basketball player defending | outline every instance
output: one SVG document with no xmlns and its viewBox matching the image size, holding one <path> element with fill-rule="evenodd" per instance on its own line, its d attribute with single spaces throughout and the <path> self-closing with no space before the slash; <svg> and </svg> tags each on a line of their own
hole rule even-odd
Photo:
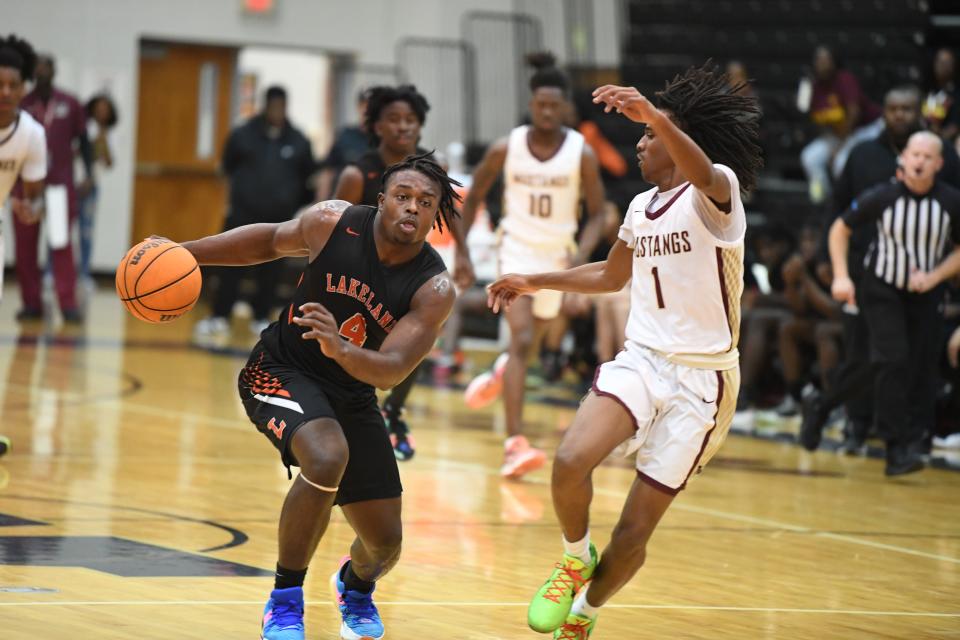
<svg viewBox="0 0 960 640">
<path fill-rule="evenodd" d="M 706 67 L 687 71 L 658 92 L 659 109 L 633 87 L 603 86 L 594 91 L 594 100 L 647 127 L 636 147 L 644 179 L 657 186 L 635 197 L 606 261 L 563 271 L 531 275 L 508 274 L 489 286 L 489 302 L 495 310 L 517 303 L 520 297 L 543 288 L 588 293 L 618 291 L 632 275 L 630 312 L 625 350 L 600 367 L 591 392 L 585 397 L 555 456 L 552 479 L 552 498 L 562 528 L 565 553 L 561 563 L 531 601 L 527 621 L 534 630 L 567 640 L 582 640 L 590 636 L 600 606 L 625 585 L 645 561 L 647 542 L 661 517 L 692 474 L 699 473 L 723 443 L 734 412 L 739 383 L 737 340 L 740 315 L 745 215 L 740 192 L 753 186 L 761 161 L 757 144 L 759 113 L 756 99 L 738 95 L 722 75 Z M 619 446 L 622 453 L 636 455 L 637 474 L 609 544 L 600 558 L 590 541 L 588 512 L 592 494 L 591 471 Z"/>
<path fill-rule="evenodd" d="M 455 300 L 454 288 L 441 259 L 424 240 L 434 223 L 447 228 L 456 212 L 453 182 L 429 154 L 409 157 L 385 171 L 378 206 L 354 206 L 342 201 L 320 202 L 297 219 L 279 224 L 255 224 L 183 244 L 201 264 L 231 266 L 253 264 L 288 256 L 310 257 L 290 306 L 263 332 L 239 378 L 239 394 L 250 419 L 279 451 L 284 464 L 301 468 L 285 499 L 279 522 L 279 555 L 274 587 L 263 615 L 263 640 L 303 640 L 303 585 L 309 562 L 327 526 L 333 505 L 338 504 L 356 534 L 349 556 L 331 578 L 343 621 L 339 637 L 349 640 L 380 639 L 385 631 L 371 597 L 375 584 L 399 559 L 401 539 L 401 486 L 397 464 L 373 388 L 391 388 L 408 375 L 430 351 Z"/>
<path fill-rule="evenodd" d="M 21 223 L 31 225 L 39 223 L 43 209 L 43 191 L 47 168 L 46 138 L 43 127 L 26 112 L 18 109 L 23 96 L 25 83 L 32 78 L 36 62 L 36 56 L 30 44 L 13 35 L 0 39 L 0 205 L 5 201 L 19 178 L 21 182 L 11 200 L 11 208 Z M 3 276 L 3 238 L 0 232 L 0 298 L 2 298 Z M 10 449 L 10 440 L 5 436 L 0 436 L 0 457 Z"/>
<path fill-rule="evenodd" d="M 604 192 L 596 156 L 580 133 L 563 125 L 568 108 L 569 81 L 564 73 L 553 65 L 551 54 L 536 54 L 531 60 L 538 68 L 530 80 L 532 94 L 529 106 L 532 125 L 516 127 L 508 136 L 492 144 L 474 174 L 472 186 L 464 202 L 462 228 L 471 229 L 476 212 L 499 174 L 504 173 L 504 211 L 500 226 L 499 273 L 536 273 L 585 263 L 602 235 Z M 523 399 L 528 358 L 550 321 L 560 313 L 562 293 L 555 291 L 540 291 L 520 297 L 506 312 L 510 339 L 507 357 L 500 356 L 492 371 L 468 385 L 468 404 L 477 405 L 474 395 L 492 400 L 503 390 L 507 437 L 501 475 L 515 479 L 544 465 L 547 456 L 543 451 L 532 447 L 522 433 Z M 581 189 L 585 197 L 589 218 L 575 256 L 570 255 L 577 227 Z"/>
</svg>

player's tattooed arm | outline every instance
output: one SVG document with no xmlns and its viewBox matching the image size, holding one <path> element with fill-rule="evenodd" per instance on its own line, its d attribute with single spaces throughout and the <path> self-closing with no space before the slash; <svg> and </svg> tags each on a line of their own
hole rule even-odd
<svg viewBox="0 0 960 640">
<path fill-rule="evenodd" d="M 432 281 L 432 287 L 435 292 L 440 295 L 445 295 L 452 285 L 450 278 L 445 272 L 434 277 Z"/>
</svg>

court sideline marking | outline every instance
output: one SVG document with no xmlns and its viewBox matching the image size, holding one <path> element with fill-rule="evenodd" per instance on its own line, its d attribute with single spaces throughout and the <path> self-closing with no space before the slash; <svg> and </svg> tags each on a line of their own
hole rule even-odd
<svg viewBox="0 0 960 640">
<path fill-rule="evenodd" d="M 724 611 L 746 613 L 784 613 L 914 617 L 945 618 L 960 618 L 960 612 L 923 612 L 793 608 L 690 605 L 619 604 L 606 604 L 603 609 L 632 609 L 692 611 Z M 20 602 L 0 602 L 0 607 L 7 606 L 243 606 L 262 605 L 262 600 L 218 600 L 158 601 L 144 600 L 142 601 L 67 601 L 45 602 L 40 601 Z M 456 601 L 446 602 L 406 601 L 378 601 L 377 606 L 428 607 L 527 607 L 529 602 L 466 602 Z M 328 600 L 304 602 L 308 605 L 321 606 L 330 604 Z"/>
</svg>

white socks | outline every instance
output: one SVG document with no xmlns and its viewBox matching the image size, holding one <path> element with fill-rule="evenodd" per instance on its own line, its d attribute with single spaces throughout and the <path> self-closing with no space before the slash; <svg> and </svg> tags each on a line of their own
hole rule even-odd
<svg viewBox="0 0 960 640">
<path fill-rule="evenodd" d="M 586 598 L 589 588 L 585 588 L 580 591 L 573 604 L 571 610 L 571 614 L 584 616 L 590 618 L 594 618 L 598 613 L 601 607 L 597 606 L 596 607 L 589 604 Z"/>
<path fill-rule="evenodd" d="M 578 558 L 585 564 L 589 564 L 592 560 L 590 553 L 590 533 L 588 528 L 585 536 L 581 540 L 573 542 L 569 541 L 563 536 L 563 542 L 565 553 Z"/>
</svg>

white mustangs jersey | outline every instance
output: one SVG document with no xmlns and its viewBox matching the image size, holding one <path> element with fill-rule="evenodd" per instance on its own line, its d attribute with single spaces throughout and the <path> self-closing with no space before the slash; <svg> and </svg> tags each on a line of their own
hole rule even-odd
<svg viewBox="0 0 960 640">
<path fill-rule="evenodd" d="M 47 167 L 46 139 L 43 127 L 29 114 L 21 110 L 13 123 L 0 131 L 0 204 L 6 199 L 20 175 L 29 182 L 42 180 L 46 177 Z"/>
<path fill-rule="evenodd" d="M 566 129 L 565 139 L 555 154 L 545 161 L 538 160 L 531 152 L 528 143 L 529 126 L 520 126 L 510 132 L 504 170 L 505 183 L 504 198 L 504 214 L 500 225 L 504 232 L 527 244 L 565 246 L 571 243 L 577 231 L 580 193 L 581 163 L 584 140 L 580 133 L 571 129 Z"/>
<path fill-rule="evenodd" d="M 746 221 L 737 178 L 731 169 L 719 164 L 714 166 L 725 173 L 731 185 L 731 209 L 729 213 L 721 212 L 708 197 L 688 183 L 664 193 L 658 193 L 656 188 L 636 196 L 632 202 L 618 235 L 633 251 L 633 258 L 630 313 L 626 331 L 627 340 L 667 354 L 718 355 L 731 353 L 737 346 L 740 321 L 740 300 L 743 288 L 743 255 Z"/>
</svg>

